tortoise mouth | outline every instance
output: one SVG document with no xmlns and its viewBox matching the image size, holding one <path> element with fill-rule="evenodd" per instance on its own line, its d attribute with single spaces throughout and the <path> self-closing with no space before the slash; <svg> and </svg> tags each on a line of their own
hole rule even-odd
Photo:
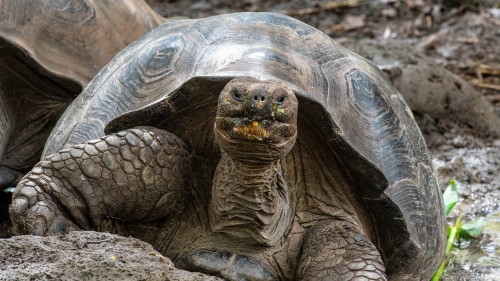
<svg viewBox="0 0 500 281">
<path fill-rule="evenodd" d="M 233 158 L 255 164 L 258 163 L 264 163 L 278 159 L 290 151 L 294 144 L 297 136 L 297 129 L 295 125 L 270 119 L 255 120 L 248 117 L 216 117 L 215 126 L 215 140 L 218 145 Z"/>
<path fill-rule="evenodd" d="M 244 142 L 252 142 L 274 144 L 278 144 L 288 141 L 296 135 L 296 126 L 276 119 L 270 116 L 238 116 L 236 117 L 216 117 L 215 126 L 216 131 L 224 134 L 227 138 Z"/>
</svg>

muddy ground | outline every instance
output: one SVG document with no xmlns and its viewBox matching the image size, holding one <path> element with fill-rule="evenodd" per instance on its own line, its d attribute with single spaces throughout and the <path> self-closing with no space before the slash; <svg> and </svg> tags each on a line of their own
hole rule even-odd
<svg viewBox="0 0 500 281">
<path fill-rule="evenodd" d="M 458 242 L 453 250 L 444 275 L 444 280 L 500 280 L 500 78 L 500 1 L 462 1 L 388 0 L 368 1 L 258 0 L 235 1 L 231 4 L 221 0 L 194 1 L 190 0 L 147 0 L 154 9 L 167 18 L 196 18 L 225 13 L 245 11 L 269 11 L 287 14 L 318 28 L 351 49 L 372 60 L 386 73 L 410 105 L 421 128 L 430 150 L 441 187 L 445 188 L 450 179 L 454 179 L 459 183 L 460 201 L 448 220 L 451 224 L 461 212 L 465 221 L 480 218 L 486 220 L 482 239 Z M 28 239 L 33 251 L 40 255 L 33 257 L 33 261 L 49 253 L 53 253 L 48 260 L 43 260 L 48 264 L 60 258 L 54 252 L 58 247 L 72 249 L 80 245 L 69 238 Z M 0 261 L 0 270 L 9 270 L 15 274 L 31 270 L 27 264 L 17 262 L 14 267 Z M 81 234 L 89 241 L 131 243 L 132 248 L 137 248 L 135 242 L 122 241 L 115 237 L 96 238 L 94 234 Z M 113 267 L 117 261 L 108 259 L 114 257 L 98 252 L 96 256 L 84 257 L 81 261 L 105 259 Z M 148 267 L 157 268 L 154 261 L 145 256 L 131 256 L 133 260 L 144 259 Z M 18 237 L 10 249 L 15 249 L 15 243 L 28 243 Z M 125 271 L 118 274 L 122 280 L 131 272 Z M 7 245 L 0 243 L 0 250 L 7 249 Z M 43 268 L 42 264 L 33 263 L 34 267 Z M 171 266 L 168 261 L 160 261 L 165 262 L 167 269 Z M 49 267 L 45 273 L 54 274 Z M 164 276 L 157 280 L 170 280 Z M 98 242 L 91 242 L 84 245 L 92 245 Z"/>
</svg>

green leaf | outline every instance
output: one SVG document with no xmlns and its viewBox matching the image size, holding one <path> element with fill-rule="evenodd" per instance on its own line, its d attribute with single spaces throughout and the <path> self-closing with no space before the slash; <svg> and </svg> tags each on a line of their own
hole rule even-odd
<svg viewBox="0 0 500 281">
<path fill-rule="evenodd" d="M 431 280 L 432 281 L 439 281 L 441 277 L 444 270 L 444 268 L 446 264 L 446 259 L 444 260 L 443 261 L 440 266 L 436 272 L 433 276 Z"/>
<path fill-rule="evenodd" d="M 446 231 L 447 237 L 449 237 L 452 229 L 452 226 L 451 226 L 447 224 L 447 228 Z"/>
<path fill-rule="evenodd" d="M 459 229 L 458 236 L 464 238 L 480 238 L 482 233 L 482 230 L 484 223 L 483 217 L 479 219 L 476 219 L 467 223 L 463 224 Z"/>
<path fill-rule="evenodd" d="M 455 181 L 454 180 L 450 180 L 450 184 L 449 185 L 443 194 L 444 203 L 445 207 L 445 212 L 446 216 L 447 216 L 459 200 L 459 195 L 457 191 L 457 185 Z"/>
<path fill-rule="evenodd" d="M 462 216 L 461 213 L 455 222 L 454 226 L 452 227 L 449 235 L 448 238 L 446 246 L 445 254 L 448 255 L 452 248 L 454 244 L 454 242 L 457 237 L 456 237 L 458 230 L 461 226 L 461 222 L 460 221 Z"/>
<path fill-rule="evenodd" d="M 279 108 L 278 104 L 274 104 L 273 106 L 274 110 L 278 112 L 278 113 L 282 113 L 282 115 L 285 111 L 285 109 L 281 108 Z M 274 112 L 271 113 L 274 114 Z"/>
</svg>

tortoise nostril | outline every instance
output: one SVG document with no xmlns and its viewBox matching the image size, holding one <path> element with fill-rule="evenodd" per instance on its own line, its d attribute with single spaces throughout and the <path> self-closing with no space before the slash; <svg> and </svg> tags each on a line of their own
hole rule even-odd
<svg viewBox="0 0 500 281">
<path fill-rule="evenodd" d="M 253 100 L 256 101 L 266 101 L 267 98 L 265 94 L 256 94 L 253 96 Z"/>
</svg>

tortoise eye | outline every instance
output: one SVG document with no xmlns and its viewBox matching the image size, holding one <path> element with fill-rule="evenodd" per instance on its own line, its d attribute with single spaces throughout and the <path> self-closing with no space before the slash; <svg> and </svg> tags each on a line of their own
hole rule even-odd
<svg viewBox="0 0 500 281">
<path fill-rule="evenodd" d="M 243 100 L 242 96 L 239 92 L 235 90 L 231 90 L 231 95 L 234 100 L 241 102 Z"/>
<path fill-rule="evenodd" d="M 286 99 L 286 98 L 285 96 L 281 96 L 277 98 L 276 97 L 275 104 L 279 105 L 284 103 Z"/>
</svg>

